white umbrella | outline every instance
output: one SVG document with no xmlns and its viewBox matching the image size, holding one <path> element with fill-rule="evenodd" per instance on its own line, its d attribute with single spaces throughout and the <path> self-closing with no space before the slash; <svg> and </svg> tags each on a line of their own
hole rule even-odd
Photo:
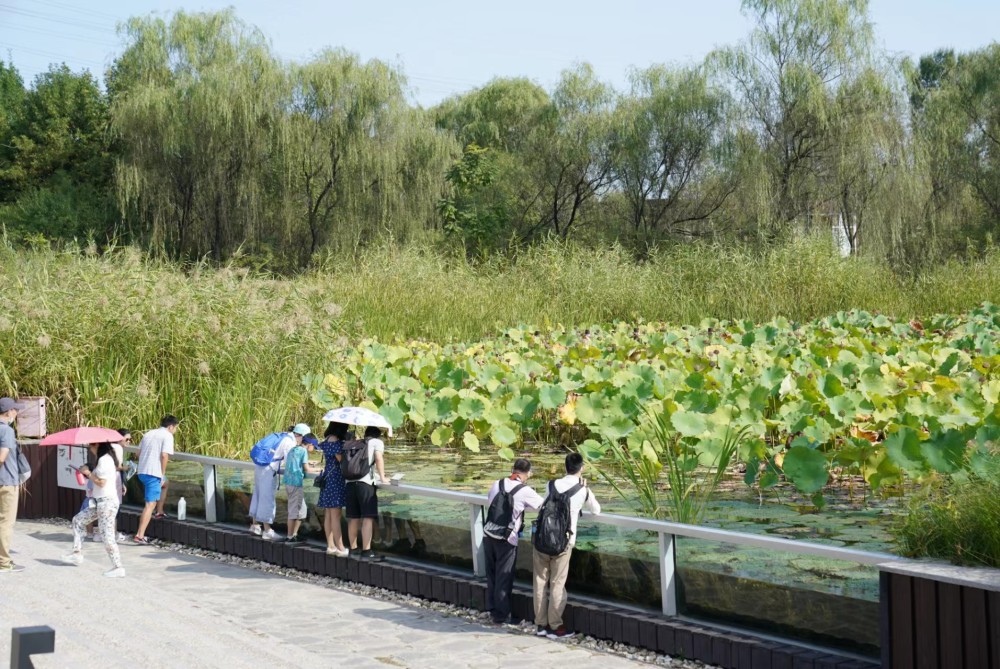
<svg viewBox="0 0 1000 669">
<path fill-rule="evenodd" d="M 372 426 L 387 429 L 389 437 L 393 436 L 391 424 L 381 415 L 368 409 L 360 407 L 344 407 L 328 411 L 321 419 L 325 422 L 337 422 L 349 425 L 364 426 Z"/>
</svg>

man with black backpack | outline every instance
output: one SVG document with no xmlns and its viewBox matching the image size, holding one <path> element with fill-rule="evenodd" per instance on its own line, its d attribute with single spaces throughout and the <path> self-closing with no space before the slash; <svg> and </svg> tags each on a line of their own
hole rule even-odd
<svg viewBox="0 0 1000 669">
<path fill-rule="evenodd" d="M 527 459 L 519 458 L 514 463 L 511 476 L 494 482 L 488 494 L 488 511 L 484 520 L 484 540 L 487 584 L 486 607 L 495 623 L 500 624 L 507 622 L 511 613 L 511 599 L 519 536 L 525 510 L 537 510 L 544 500 L 526 484 L 531 475 L 531 464 Z"/>
<path fill-rule="evenodd" d="M 376 555 L 371 547 L 375 519 L 378 519 L 378 504 L 376 487 L 376 480 L 382 483 L 388 483 L 384 469 L 384 442 L 380 439 L 381 431 L 376 427 L 367 427 L 363 440 L 351 440 L 344 443 L 341 462 L 341 468 L 346 484 L 346 515 L 348 519 L 348 532 L 350 553 L 352 557 L 376 559 Z M 361 535 L 361 550 L 357 549 L 359 528 Z"/>
<path fill-rule="evenodd" d="M 566 477 L 549 481 L 546 497 L 539 511 L 533 532 L 534 612 L 537 635 L 557 639 L 572 637 L 575 633 L 565 629 L 562 618 L 567 599 L 565 586 L 571 555 L 576 539 L 577 521 L 584 507 L 593 514 L 599 514 L 601 510 L 600 504 L 590 492 L 582 475 L 584 464 L 583 457 L 578 453 L 571 453 L 565 458 Z"/>
</svg>

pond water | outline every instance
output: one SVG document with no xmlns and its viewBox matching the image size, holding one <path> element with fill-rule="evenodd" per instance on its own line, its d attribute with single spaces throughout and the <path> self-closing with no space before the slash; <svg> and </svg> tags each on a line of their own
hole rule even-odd
<svg viewBox="0 0 1000 669">
<path fill-rule="evenodd" d="M 686 614 L 737 624 L 871 654 L 878 650 L 878 570 L 846 562 L 678 537 L 675 550 L 679 582 L 679 607 Z M 888 528 L 897 505 L 886 501 L 864 503 L 859 490 L 852 496 L 846 487 L 828 491 L 829 505 L 820 513 L 785 488 L 761 499 L 734 475 L 710 504 L 703 524 L 742 532 L 759 533 L 878 552 L 893 551 Z M 570 591 L 611 598 L 654 610 L 660 609 L 658 538 L 655 534 L 612 527 L 582 519 L 570 570 Z M 469 510 L 465 505 L 409 496 L 384 488 L 379 490 L 381 518 L 374 542 L 376 549 L 415 559 L 471 569 Z M 404 472 L 406 483 L 485 494 L 493 480 L 509 472 L 509 465 L 490 453 L 389 442 L 386 454 L 386 473 Z M 220 520 L 246 524 L 253 479 L 251 470 L 219 467 L 216 473 Z M 174 509 L 178 498 L 185 495 L 189 518 L 204 517 L 202 467 L 194 462 L 171 462 L 167 509 Z M 561 475 L 565 450 L 536 447 L 519 455 L 531 458 L 535 475 L 531 482 L 540 493 L 547 479 Z M 607 512 L 637 513 L 592 471 L 589 484 Z M 305 528 L 312 538 L 322 539 L 317 503 L 318 489 L 306 485 L 310 516 Z M 531 550 L 526 536 L 518 555 L 518 578 L 530 584 Z M 278 491 L 278 526 L 285 524 L 285 490 Z M 141 492 L 133 480 L 130 497 L 137 502 Z"/>
</svg>

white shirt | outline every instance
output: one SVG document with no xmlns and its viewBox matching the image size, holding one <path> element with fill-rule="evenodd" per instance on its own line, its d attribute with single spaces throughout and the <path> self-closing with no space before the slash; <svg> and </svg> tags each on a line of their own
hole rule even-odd
<svg viewBox="0 0 1000 669">
<path fill-rule="evenodd" d="M 111 443 L 111 447 L 113 450 L 117 459 L 119 466 L 124 465 L 124 453 L 122 445 L 117 443 Z M 116 471 L 115 480 L 115 487 L 119 500 L 123 499 L 124 491 L 123 482 L 120 473 Z"/>
<path fill-rule="evenodd" d="M 368 459 L 370 466 L 368 473 L 357 481 L 374 485 L 377 470 L 375 463 L 375 453 L 384 453 L 385 446 L 383 441 L 376 438 L 368 439 Z"/>
<path fill-rule="evenodd" d="M 149 431 L 144 435 L 139 445 L 140 452 L 137 473 L 162 478 L 164 474 L 161 463 L 161 455 L 165 453 L 171 456 L 174 452 L 174 436 L 167 428 L 161 427 Z"/>
<path fill-rule="evenodd" d="M 288 454 L 297 444 L 294 436 L 290 433 L 286 433 L 278 445 L 273 454 L 272 462 L 267 466 L 276 472 L 282 469 L 284 461 Z"/>
<path fill-rule="evenodd" d="M 93 471 L 94 477 L 104 480 L 104 485 L 100 486 L 95 483 L 93 485 L 92 497 L 96 499 L 105 498 L 112 498 L 117 500 L 118 497 L 116 487 L 115 480 L 119 478 L 118 473 L 111 455 L 105 453 L 98 461 Z"/>
<path fill-rule="evenodd" d="M 570 499 L 571 511 L 571 529 L 569 541 L 569 548 L 575 547 L 577 524 L 581 511 L 584 507 L 593 514 L 600 514 L 601 508 L 595 497 L 587 487 L 583 487 Z M 560 479 L 555 480 L 554 484 L 556 491 L 562 493 L 567 491 L 582 481 L 578 475 L 568 475 Z"/>
<path fill-rule="evenodd" d="M 542 497 L 530 487 L 526 485 L 513 496 L 512 515 L 512 530 L 507 540 L 511 545 L 518 546 L 518 532 L 522 526 L 524 510 L 535 511 L 544 503 Z M 495 481 L 489 490 L 487 508 L 491 505 L 494 499 L 499 493 L 500 481 Z M 507 476 L 503 481 L 504 491 L 509 492 L 522 483 Z"/>
</svg>

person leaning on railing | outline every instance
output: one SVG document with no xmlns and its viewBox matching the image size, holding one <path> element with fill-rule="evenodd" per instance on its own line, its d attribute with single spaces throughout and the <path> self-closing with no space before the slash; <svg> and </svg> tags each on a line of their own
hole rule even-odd
<svg viewBox="0 0 1000 669">
<path fill-rule="evenodd" d="M 531 475 L 531 462 L 519 457 L 514 463 L 510 476 L 494 482 L 488 494 L 487 504 L 490 514 L 484 523 L 484 542 L 487 584 L 486 607 L 494 623 L 519 622 L 511 619 L 511 600 L 519 539 L 523 525 L 523 515 L 526 510 L 535 511 L 540 507 L 543 501 L 540 495 L 526 484 Z"/>
<path fill-rule="evenodd" d="M 533 551 L 533 566 L 534 578 L 533 589 L 535 622 L 537 627 L 537 635 L 557 639 L 571 638 L 575 633 L 565 628 L 562 617 L 567 602 L 566 583 L 570 560 L 576 538 L 577 521 L 584 507 L 593 514 L 600 514 L 601 506 L 587 486 L 586 480 L 582 475 L 584 467 L 583 457 L 578 453 L 570 453 L 565 460 L 566 476 L 549 482 L 548 493 L 542 506 L 541 515 L 552 497 L 570 493 L 570 526 L 566 548 L 558 555 L 550 555 L 539 551 L 537 542 Z"/>
</svg>

